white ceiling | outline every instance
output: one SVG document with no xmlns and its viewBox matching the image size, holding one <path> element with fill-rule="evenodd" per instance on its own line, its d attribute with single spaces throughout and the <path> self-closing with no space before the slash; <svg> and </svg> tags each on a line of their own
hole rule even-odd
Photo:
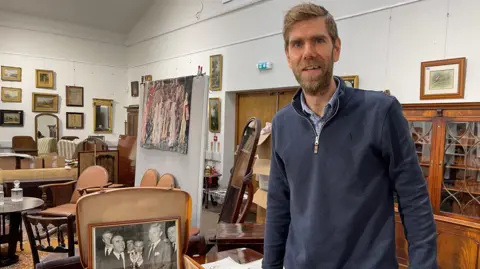
<svg viewBox="0 0 480 269">
<path fill-rule="evenodd" d="M 0 0 L 0 10 L 15 12 L 28 15 L 87 26 L 123 34 L 127 34 L 134 26 L 155 0 Z"/>
</svg>

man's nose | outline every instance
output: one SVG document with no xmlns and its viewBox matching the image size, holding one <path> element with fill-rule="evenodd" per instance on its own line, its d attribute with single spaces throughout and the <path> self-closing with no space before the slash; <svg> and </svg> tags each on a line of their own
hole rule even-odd
<svg viewBox="0 0 480 269">
<path fill-rule="evenodd" d="M 304 46 L 304 59 L 306 59 L 314 57 L 316 53 L 314 44 L 313 44 L 310 42 L 306 42 Z"/>
</svg>

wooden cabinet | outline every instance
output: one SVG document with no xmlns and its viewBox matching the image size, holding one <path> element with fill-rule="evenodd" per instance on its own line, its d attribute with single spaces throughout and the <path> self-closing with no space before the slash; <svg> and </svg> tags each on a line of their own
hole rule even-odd
<svg viewBox="0 0 480 269">
<path fill-rule="evenodd" d="M 127 120 L 125 123 L 125 135 L 128 136 L 137 136 L 138 124 L 138 120 L 139 106 L 137 105 L 132 105 L 128 107 L 126 107 L 127 111 Z"/>
<path fill-rule="evenodd" d="M 420 165 L 428 184 L 428 188 L 437 224 L 438 244 L 438 259 L 440 268 L 449 269 L 480 269 L 480 125 L 480 103 L 459 103 L 455 104 L 408 104 L 403 106 L 404 115 L 409 122 L 411 134 L 415 144 Z M 396 225 L 397 256 L 403 269 L 408 267 L 408 249 L 399 215 L 396 215 Z"/>
</svg>

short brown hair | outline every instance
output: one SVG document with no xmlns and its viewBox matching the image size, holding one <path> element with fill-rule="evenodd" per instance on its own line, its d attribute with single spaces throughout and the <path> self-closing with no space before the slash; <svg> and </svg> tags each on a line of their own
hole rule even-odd
<svg viewBox="0 0 480 269">
<path fill-rule="evenodd" d="M 328 32 L 333 43 L 337 40 L 338 36 L 338 32 L 336 23 L 333 17 L 328 10 L 321 6 L 311 3 L 305 3 L 292 7 L 286 14 L 284 18 L 283 33 L 285 44 L 285 49 L 288 49 L 289 38 L 288 36 L 293 25 L 299 22 L 317 18 L 324 17 L 327 26 Z"/>
</svg>

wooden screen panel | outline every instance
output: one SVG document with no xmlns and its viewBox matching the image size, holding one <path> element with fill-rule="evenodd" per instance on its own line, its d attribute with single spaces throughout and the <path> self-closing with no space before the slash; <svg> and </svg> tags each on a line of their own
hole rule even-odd
<svg viewBox="0 0 480 269">
<path fill-rule="evenodd" d="M 435 219 L 437 227 L 437 250 L 438 248 L 437 258 L 438 264 L 440 269 L 480 269 L 480 225 L 463 221 L 459 221 L 449 218 L 435 215 Z M 408 245 L 403 230 L 404 228 L 401 222 L 400 216 L 396 212 L 395 221 L 397 259 L 401 268 L 408 268 Z"/>
</svg>

